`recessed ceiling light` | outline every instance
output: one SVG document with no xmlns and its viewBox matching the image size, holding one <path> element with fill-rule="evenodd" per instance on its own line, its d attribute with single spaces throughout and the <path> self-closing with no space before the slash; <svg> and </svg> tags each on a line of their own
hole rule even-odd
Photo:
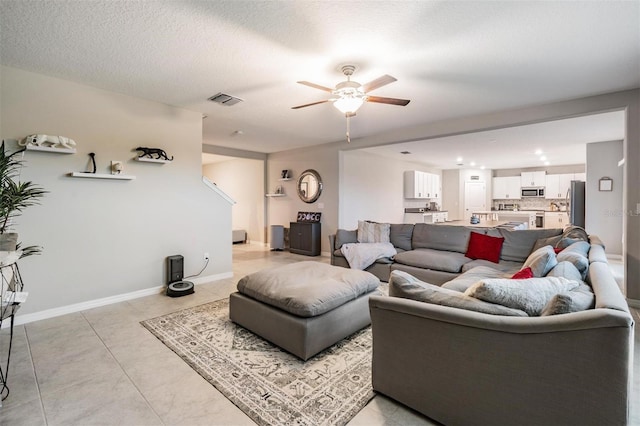
<svg viewBox="0 0 640 426">
<path fill-rule="evenodd" d="M 483 170 L 485 170 L 485 166 L 483 164 L 480 168 Z"/>
<path fill-rule="evenodd" d="M 535 151 L 535 155 L 540 155 L 544 152 L 540 149 L 538 149 Z"/>
<path fill-rule="evenodd" d="M 550 163 L 549 161 L 545 161 L 544 164 L 545 165 L 547 166 L 551 164 Z"/>
<path fill-rule="evenodd" d="M 475 162 L 471 162 L 470 165 L 471 166 L 473 167 L 477 164 Z"/>
<path fill-rule="evenodd" d="M 542 161 L 546 161 L 547 159 L 547 157 L 543 155 L 544 156 L 540 156 L 540 160 Z"/>
<path fill-rule="evenodd" d="M 463 161 L 463 158 L 461 157 L 457 157 L 456 160 L 457 163 L 459 163 Z"/>
</svg>

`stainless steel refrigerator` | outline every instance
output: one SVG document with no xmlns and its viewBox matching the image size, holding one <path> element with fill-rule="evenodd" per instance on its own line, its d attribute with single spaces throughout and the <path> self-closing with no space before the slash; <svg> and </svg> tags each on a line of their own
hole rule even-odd
<svg viewBox="0 0 640 426">
<path fill-rule="evenodd" d="M 585 182 L 579 181 L 571 181 L 570 188 L 567 193 L 566 199 L 567 207 L 567 213 L 569 217 L 569 224 L 576 226 L 585 227 Z"/>
</svg>

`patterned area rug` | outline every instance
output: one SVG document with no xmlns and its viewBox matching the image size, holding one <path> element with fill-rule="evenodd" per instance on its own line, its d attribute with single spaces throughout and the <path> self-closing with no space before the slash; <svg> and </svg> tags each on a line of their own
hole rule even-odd
<svg viewBox="0 0 640 426">
<path fill-rule="evenodd" d="M 363 408 L 374 395 L 371 385 L 371 352 L 372 340 L 370 327 L 361 330 L 305 362 L 231 322 L 228 317 L 228 298 L 141 322 L 145 327 L 259 425 L 344 425 Z"/>
</svg>

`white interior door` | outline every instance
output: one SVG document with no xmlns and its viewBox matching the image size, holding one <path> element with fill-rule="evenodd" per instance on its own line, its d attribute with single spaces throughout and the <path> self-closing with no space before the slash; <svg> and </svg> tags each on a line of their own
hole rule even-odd
<svg viewBox="0 0 640 426">
<path fill-rule="evenodd" d="M 473 212 L 489 210 L 486 204 L 486 186 L 485 182 L 467 181 L 469 182 L 465 182 L 464 203 L 464 220 L 468 222 Z"/>
</svg>

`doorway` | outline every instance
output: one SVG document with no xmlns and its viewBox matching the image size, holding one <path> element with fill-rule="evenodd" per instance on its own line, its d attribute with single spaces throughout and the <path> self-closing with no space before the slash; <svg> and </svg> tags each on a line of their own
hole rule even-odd
<svg viewBox="0 0 640 426">
<path fill-rule="evenodd" d="M 468 222 L 473 212 L 479 212 L 488 210 L 486 202 L 487 202 L 486 191 L 486 183 L 477 181 L 465 181 L 464 200 L 464 220 Z"/>
</svg>

